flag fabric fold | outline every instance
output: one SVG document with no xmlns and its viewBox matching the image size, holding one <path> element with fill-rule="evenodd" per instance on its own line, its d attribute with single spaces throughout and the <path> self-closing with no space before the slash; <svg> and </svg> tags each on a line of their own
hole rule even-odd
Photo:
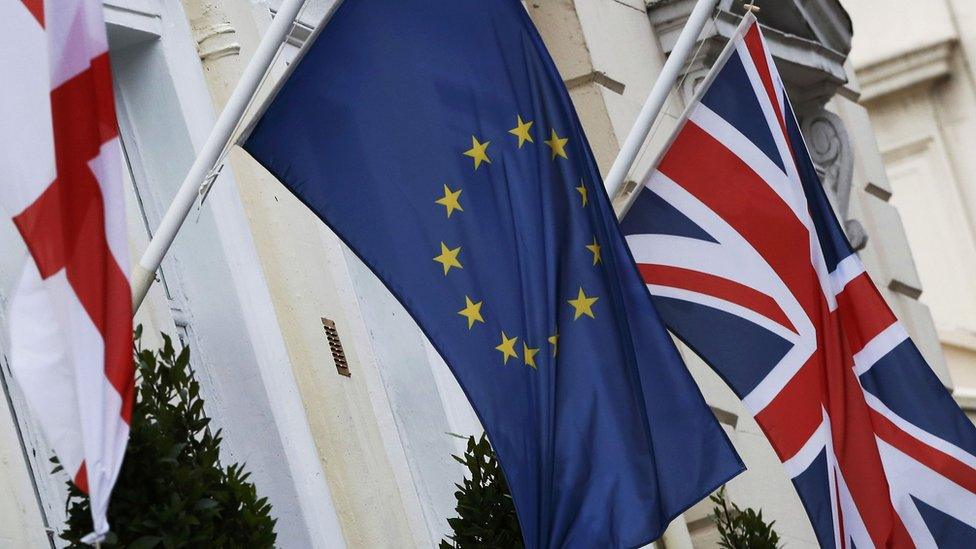
<svg viewBox="0 0 976 549">
<path fill-rule="evenodd" d="M 110 493 L 120 468 L 128 436 L 134 387 L 132 352 L 132 318 L 121 160 L 102 5 L 98 0 L 57 1 L 26 0 L 7 2 L 0 10 L 0 62 L 6 78 L 0 86 L 0 165 L 4 180 L 0 188 L 0 202 L 25 242 L 30 255 L 9 305 L 11 368 L 30 408 L 61 463 L 78 487 L 90 495 L 95 532 L 89 539 L 97 540 L 109 530 L 106 515 Z"/>
<path fill-rule="evenodd" d="M 748 13 L 705 81 L 663 156 L 642 187 L 621 225 L 644 279 L 667 326 L 726 380 L 756 419 L 782 461 L 804 505 L 822 547 L 976 547 L 976 428 L 953 400 L 884 301 L 842 231 L 806 147 L 784 87 L 755 18 Z"/>
<path fill-rule="evenodd" d="M 509 482 L 527 547 L 635 547 L 659 537 L 670 520 L 744 468 L 691 378 L 657 316 L 624 241 L 568 93 L 520 1 L 357 0 L 343 3 L 256 124 L 244 147 L 340 236 L 404 305 L 447 362 L 488 432 Z"/>
</svg>

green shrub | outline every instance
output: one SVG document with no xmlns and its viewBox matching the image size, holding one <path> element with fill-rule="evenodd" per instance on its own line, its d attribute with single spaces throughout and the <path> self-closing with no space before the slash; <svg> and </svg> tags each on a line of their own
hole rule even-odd
<svg viewBox="0 0 976 549">
<path fill-rule="evenodd" d="M 468 469 L 462 484 L 456 484 L 457 511 L 458 517 L 447 520 L 454 533 L 440 543 L 440 549 L 460 548 L 498 549 L 523 548 L 522 536 L 512 497 L 496 456 L 486 436 L 482 434 L 479 441 L 472 436 L 467 439 L 467 447 L 463 456 L 451 456 Z"/>
<path fill-rule="evenodd" d="M 462 456 L 451 456 L 468 469 L 462 484 L 456 484 L 457 517 L 447 520 L 454 533 L 440 543 L 440 549 L 503 549 L 524 547 L 512 497 L 496 456 L 486 436 L 482 434 L 480 438 L 468 437 L 466 450 Z M 774 522 L 765 523 L 761 512 L 750 508 L 744 510 L 727 500 L 724 487 L 709 498 L 717 505 L 713 510 L 713 517 L 721 538 L 719 546 L 725 549 L 777 549 L 779 545 L 779 536 L 773 529 Z"/>
<path fill-rule="evenodd" d="M 742 510 L 734 503 L 728 501 L 725 494 L 725 486 L 709 498 L 717 505 L 713 508 L 713 518 L 717 525 L 721 540 L 719 546 L 726 549 L 775 549 L 779 547 L 779 536 L 772 528 L 775 521 L 767 523 L 763 519 L 761 510 L 757 511 L 751 508 Z"/>
<path fill-rule="evenodd" d="M 124 462 L 112 496 L 108 517 L 112 530 L 102 545 L 134 549 L 200 547 L 272 547 L 276 541 L 275 520 L 270 515 L 271 507 L 265 498 L 258 498 L 255 487 L 241 464 L 222 467 L 219 457 L 221 431 L 211 432 L 197 383 L 189 363 L 189 349 L 185 346 L 177 356 L 169 337 L 163 334 L 164 347 L 154 353 L 137 347 L 135 356 L 138 390 L 132 417 L 130 437 Z M 66 529 L 60 536 L 74 547 L 88 547 L 79 541 L 92 530 L 89 499 L 70 481 Z M 141 325 L 136 331 L 136 341 L 141 335 Z"/>
</svg>

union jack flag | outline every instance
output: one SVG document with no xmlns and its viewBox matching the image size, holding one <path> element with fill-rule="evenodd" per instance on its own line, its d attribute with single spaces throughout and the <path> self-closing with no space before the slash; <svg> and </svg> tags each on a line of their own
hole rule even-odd
<svg viewBox="0 0 976 549">
<path fill-rule="evenodd" d="M 755 417 L 792 478 L 822 547 L 976 547 L 976 430 L 933 373 L 868 276 L 841 229 L 807 151 L 783 85 L 754 17 L 748 14 L 717 61 L 655 170 L 650 174 L 621 226 L 666 325 L 720 374 Z"/>
</svg>

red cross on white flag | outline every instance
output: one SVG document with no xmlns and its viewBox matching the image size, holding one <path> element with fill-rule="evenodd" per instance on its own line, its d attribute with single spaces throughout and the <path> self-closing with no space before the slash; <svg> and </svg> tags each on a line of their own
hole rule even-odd
<svg viewBox="0 0 976 549">
<path fill-rule="evenodd" d="M 106 516 L 110 492 L 118 474 L 128 437 L 134 390 L 131 308 L 122 173 L 105 23 L 100 0 L 24 0 L 4 3 L 0 10 L 0 143 L 0 204 L 23 238 L 31 255 L 10 303 L 11 366 L 32 411 L 64 467 L 81 489 L 90 495 L 96 540 L 108 531 Z"/>
</svg>

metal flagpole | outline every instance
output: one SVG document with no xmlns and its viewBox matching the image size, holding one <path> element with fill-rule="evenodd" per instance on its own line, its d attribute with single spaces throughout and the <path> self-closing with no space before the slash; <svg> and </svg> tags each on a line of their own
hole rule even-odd
<svg viewBox="0 0 976 549">
<path fill-rule="evenodd" d="M 176 195 L 131 277 L 133 312 L 137 311 L 145 297 L 164 256 L 189 213 L 201 187 L 207 180 L 233 135 L 280 46 L 284 41 L 305 0 L 285 0 L 246 68 L 240 80 L 216 122 L 203 148 L 188 172 Z M 639 115 L 605 181 L 608 193 L 612 198 L 620 188 L 683 66 L 719 0 L 698 0 Z"/>
<path fill-rule="evenodd" d="M 680 75 L 683 67 L 692 52 L 700 33 L 709 20 L 719 0 L 698 0 L 663 67 L 632 128 L 621 148 L 604 182 L 608 194 L 612 200 L 620 189 L 654 123 L 663 107 L 672 87 Z"/>
<path fill-rule="evenodd" d="M 201 185 L 207 180 L 233 135 L 277 53 L 278 49 L 285 40 L 305 0 L 284 0 L 271 25 L 263 37 L 210 133 L 202 149 L 184 179 L 176 195 L 131 277 L 133 313 L 137 311 L 155 278 L 155 273 L 190 211 L 197 196 Z"/>
</svg>

